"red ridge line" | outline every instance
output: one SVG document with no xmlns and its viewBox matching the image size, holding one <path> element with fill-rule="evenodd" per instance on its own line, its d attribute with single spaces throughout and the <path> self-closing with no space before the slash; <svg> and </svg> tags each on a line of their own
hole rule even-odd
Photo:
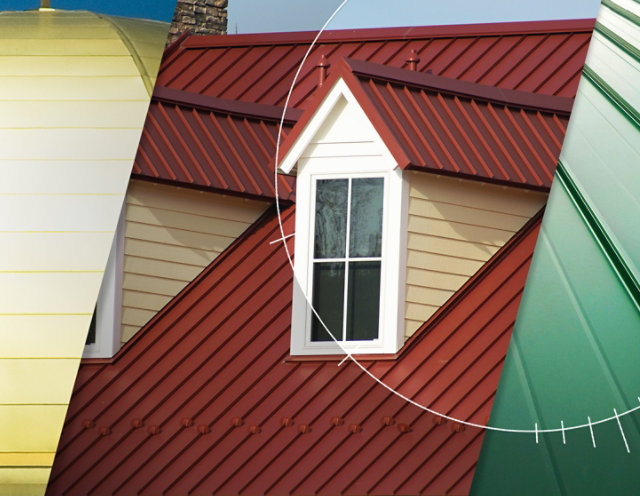
<svg viewBox="0 0 640 496">
<path fill-rule="evenodd" d="M 362 77 L 368 77 L 417 87 L 455 95 L 536 110 L 566 114 L 570 113 L 573 102 L 572 98 L 538 94 L 517 90 L 511 90 L 425 73 L 395 68 L 354 59 L 344 59 L 355 75 Z"/>
<path fill-rule="evenodd" d="M 156 86 L 153 93 L 153 101 L 157 101 L 179 105 L 192 107 L 207 111 L 228 113 L 239 116 L 263 120 L 270 120 L 279 122 L 282 117 L 284 109 L 282 107 L 259 103 L 253 103 L 236 100 L 230 100 L 201 94 L 183 90 L 178 90 L 162 86 Z M 303 111 L 293 108 L 288 108 L 284 120 L 288 124 L 296 123 Z"/>
<path fill-rule="evenodd" d="M 556 33 L 587 31 L 593 30 L 595 19 L 579 19 L 577 20 L 542 21 L 527 21 L 496 23 L 486 23 L 439 26 L 403 27 L 360 29 L 330 30 L 324 31 L 320 39 L 321 43 L 342 42 L 407 40 L 423 38 L 493 36 L 500 35 L 506 36 L 510 35 Z M 293 44 L 310 44 L 317 35 L 317 31 L 307 31 L 290 33 L 266 33 L 242 35 L 229 35 L 191 36 L 182 43 L 181 47 L 185 49 L 241 46 L 248 45 L 254 46 L 278 44 L 282 45 Z"/>
</svg>

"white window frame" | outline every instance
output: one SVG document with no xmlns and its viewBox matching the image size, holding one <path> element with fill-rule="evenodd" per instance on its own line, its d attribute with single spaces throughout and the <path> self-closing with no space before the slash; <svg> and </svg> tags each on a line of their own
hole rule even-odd
<svg viewBox="0 0 640 496">
<path fill-rule="evenodd" d="M 125 209 L 123 205 L 115 233 L 96 304 L 95 342 L 91 344 L 86 344 L 83 353 L 83 358 L 112 358 L 119 349 L 121 344 L 122 289 L 124 253 Z"/>
<path fill-rule="evenodd" d="M 325 160 L 301 159 L 298 165 L 295 250 L 295 277 L 292 316 L 291 355 L 340 355 L 345 353 L 354 354 L 384 354 L 397 353 L 404 341 L 404 306 L 407 226 L 408 184 L 401 171 L 394 163 L 387 160 L 370 162 L 364 157 L 346 157 L 333 159 L 330 164 Z M 342 341 L 339 345 L 332 341 L 311 342 L 312 311 L 309 304 L 312 300 L 315 221 L 315 183 L 321 179 L 374 178 L 384 178 L 381 278 L 379 324 L 379 336 L 377 340 L 363 341 Z"/>
</svg>

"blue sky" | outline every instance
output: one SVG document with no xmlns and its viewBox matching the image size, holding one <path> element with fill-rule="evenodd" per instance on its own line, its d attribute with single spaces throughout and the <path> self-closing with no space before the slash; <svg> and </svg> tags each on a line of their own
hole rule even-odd
<svg viewBox="0 0 640 496">
<path fill-rule="evenodd" d="M 600 1 L 595 0 L 426 0 L 350 0 L 330 25 L 329 29 L 414 25 L 453 24 L 462 23 L 574 18 L 591 18 L 596 16 Z M 229 33 L 313 30 L 318 30 L 342 1 L 339 0 L 229 0 Z M 51 0 L 52 7 L 67 9 L 84 9 L 116 15 L 150 18 L 167 21 L 171 20 L 176 0 Z M 5 10 L 20 10 L 39 7 L 40 0 L 0 0 L 0 9 Z"/>
</svg>

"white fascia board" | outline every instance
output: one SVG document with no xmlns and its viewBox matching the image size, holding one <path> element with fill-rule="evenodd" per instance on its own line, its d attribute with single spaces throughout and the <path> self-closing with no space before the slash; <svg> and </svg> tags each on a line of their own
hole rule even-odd
<svg viewBox="0 0 640 496">
<path fill-rule="evenodd" d="M 350 104 L 356 105 L 365 116 L 364 111 L 344 80 L 340 77 L 334 84 L 318 107 L 311 119 L 289 150 L 279 165 L 279 171 L 289 175 L 300 158 L 313 139 L 332 112 L 342 97 Z M 376 130 L 376 134 L 382 143 L 382 140 Z M 390 152 L 386 151 L 391 156 Z"/>
</svg>

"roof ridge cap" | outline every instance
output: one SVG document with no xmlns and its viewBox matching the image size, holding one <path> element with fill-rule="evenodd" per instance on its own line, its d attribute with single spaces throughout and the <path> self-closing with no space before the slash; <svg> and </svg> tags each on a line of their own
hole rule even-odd
<svg viewBox="0 0 640 496">
<path fill-rule="evenodd" d="M 283 107 L 260 103 L 246 102 L 226 99 L 218 97 L 204 95 L 183 90 L 179 90 L 163 86 L 156 85 L 152 97 L 152 102 L 157 101 L 191 107 L 209 111 L 225 113 L 246 117 L 279 122 L 282 118 L 284 109 Z M 289 123 L 295 123 L 303 112 L 299 109 L 290 107 L 285 110 L 284 122 Z"/>
<path fill-rule="evenodd" d="M 557 20 L 517 21 L 489 23 L 461 24 L 372 28 L 324 30 L 319 43 L 333 43 L 357 41 L 378 41 L 382 40 L 431 38 L 524 35 L 530 35 L 546 33 L 567 33 L 592 32 L 596 19 L 561 19 Z M 318 31 L 298 31 L 296 32 L 281 32 L 220 35 L 201 35 L 191 36 L 183 44 L 183 48 L 197 48 L 214 47 L 280 45 L 293 44 L 311 44 Z"/>
<path fill-rule="evenodd" d="M 573 105 L 573 98 L 533 93 L 517 90 L 506 89 L 427 73 L 400 68 L 386 66 L 370 62 L 346 58 L 344 60 L 349 66 L 354 75 L 403 84 L 414 87 L 435 91 L 528 109 L 569 115 Z"/>
</svg>

